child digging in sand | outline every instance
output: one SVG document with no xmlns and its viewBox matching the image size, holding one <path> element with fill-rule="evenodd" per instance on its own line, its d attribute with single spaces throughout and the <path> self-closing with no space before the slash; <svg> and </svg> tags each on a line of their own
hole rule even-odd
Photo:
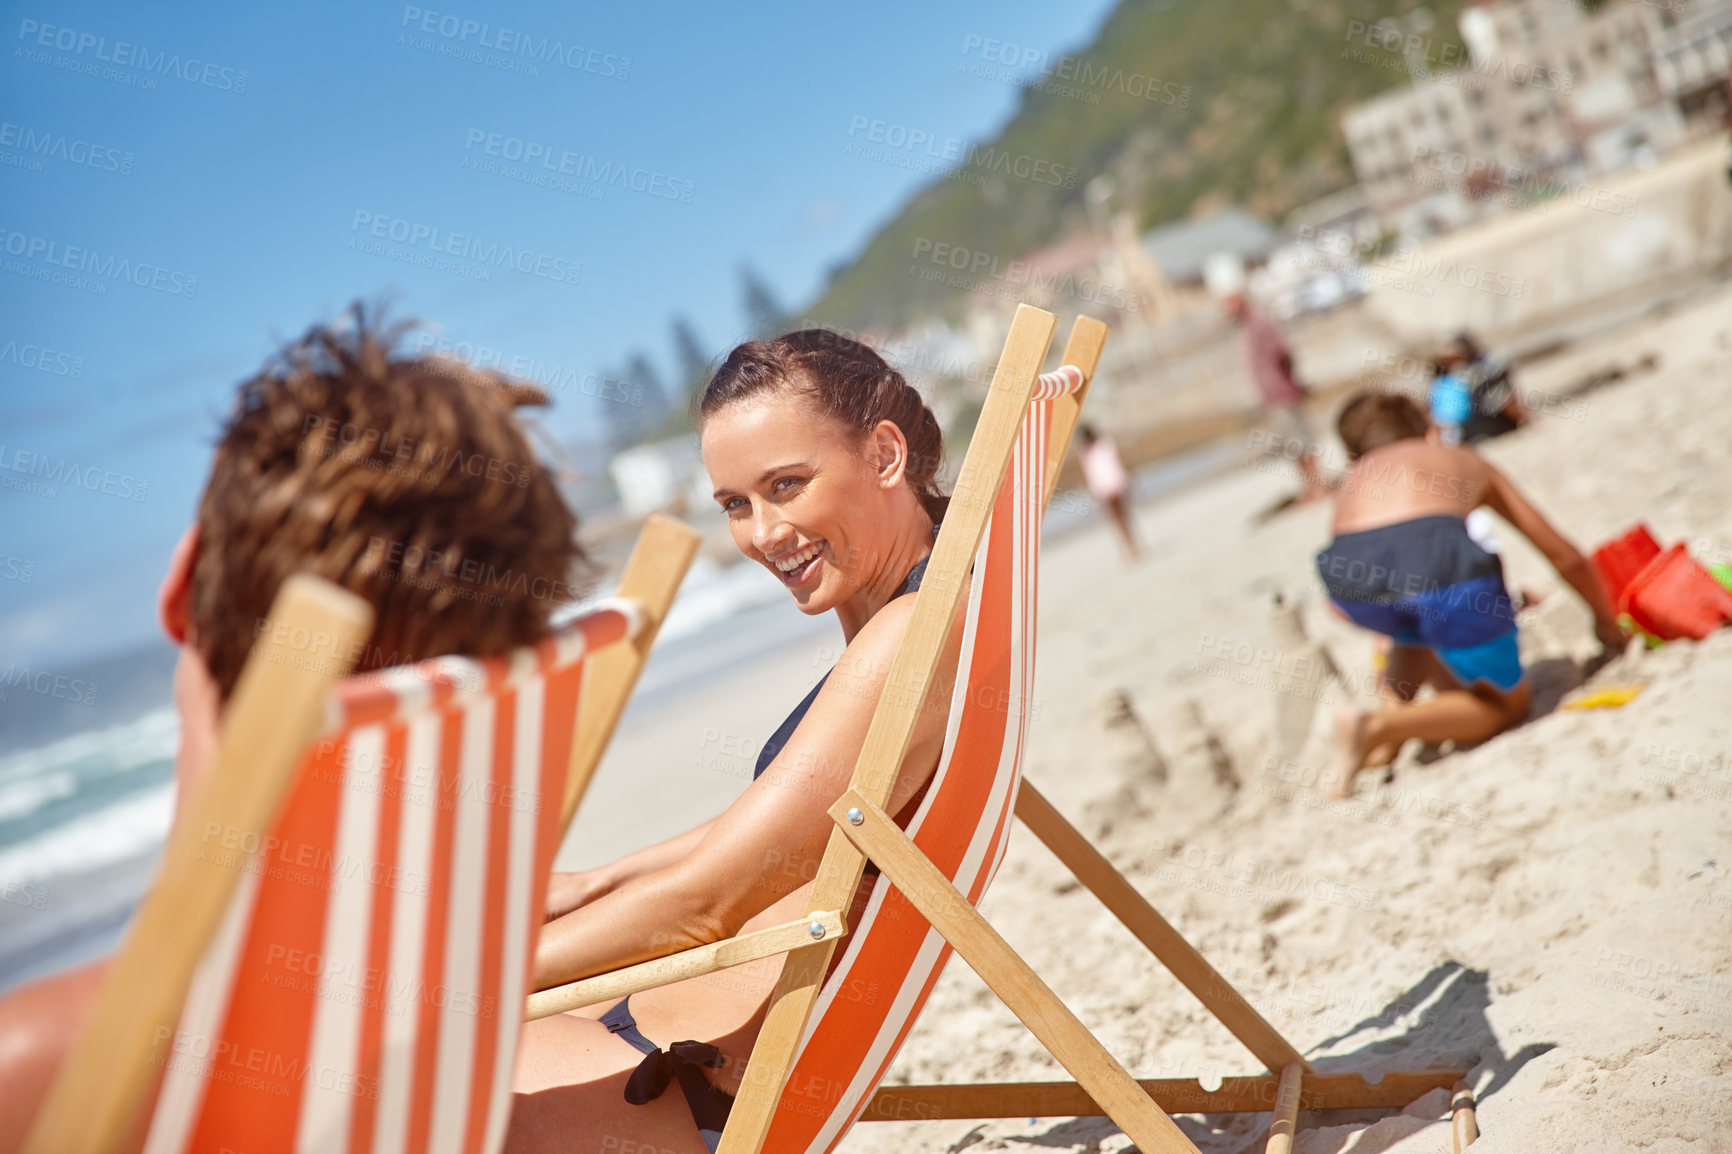
<svg viewBox="0 0 1732 1154">
<path fill-rule="evenodd" d="M 1520 494 L 1505 476 L 1471 449 L 1443 444 L 1419 407 L 1407 397 L 1368 389 L 1352 397 L 1338 418 L 1338 431 L 1352 465 L 1336 491 L 1332 542 L 1317 557 L 1317 568 L 1337 610 L 1356 624 L 1389 637 L 1392 643 L 1381 686 L 1384 704 L 1374 712 L 1345 708 L 1336 718 L 1337 761 L 1331 787 L 1337 797 L 1351 796 L 1354 777 L 1362 767 L 1390 765 L 1409 740 L 1480 742 L 1521 722 L 1530 708 L 1530 685 L 1519 660 L 1515 614 L 1498 557 L 1471 536 L 1467 518 L 1474 509 L 1489 508 L 1527 537 L 1594 612 L 1596 636 L 1604 647 L 1622 646 L 1625 637 L 1588 561 Z M 1412 700 L 1420 685 L 1431 684 L 1437 693 L 1422 703 Z"/>
</svg>

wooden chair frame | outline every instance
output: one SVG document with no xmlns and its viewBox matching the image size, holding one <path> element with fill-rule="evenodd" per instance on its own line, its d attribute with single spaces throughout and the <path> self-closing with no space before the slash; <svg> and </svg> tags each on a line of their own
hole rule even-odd
<svg viewBox="0 0 1732 1154">
<path fill-rule="evenodd" d="M 1455 1088 L 1453 1131 L 1458 1152 L 1476 1136 L 1472 1096 L 1457 1069 L 1385 1073 L 1375 1084 L 1358 1074 L 1321 1074 L 1025 779 L 1015 801 L 1015 814 L 1267 1068 L 1266 1074 L 1229 1079 L 1216 1091 L 1205 1090 L 1197 1079 L 1134 1080 L 883 810 L 953 618 L 1057 321 L 1051 314 L 1022 305 L 1016 314 L 908 628 L 880 702 L 846 794 L 829 810 L 835 825 L 816 879 L 806 918 L 537 993 L 530 998 L 529 1017 L 539 1017 L 785 952 L 789 955 L 719 1147 L 722 1154 L 760 1152 L 833 951 L 846 932 L 842 914 L 870 859 L 1075 1077 L 1075 1081 L 880 1087 L 860 1121 L 1107 1115 L 1147 1154 L 1197 1154 L 1168 1113 L 1271 1112 L 1267 1154 L 1290 1152 L 1299 1109 L 1402 1108 L 1433 1088 Z M 1084 372 L 1083 388 L 1054 402 L 1043 499 L 1048 501 L 1106 339 L 1106 325 L 1079 316 L 1060 359 Z"/>
<path fill-rule="evenodd" d="M 25 1154 L 110 1154 L 134 1137 L 155 1070 L 149 1059 L 154 1047 L 175 1028 L 197 964 L 211 941 L 242 877 L 242 871 L 201 861 L 201 832 L 211 827 L 264 833 L 272 829 L 309 744 L 322 725 L 327 694 L 348 672 L 372 628 L 374 613 L 366 601 L 324 580 L 298 574 L 285 581 L 223 716 L 213 768 L 171 834 L 155 884 L 144 899 L 115 955 L 95 1004 L 32 1126 Z M 642 617 L 636 636 L 587 658 L 582 692 L 591 699 L 574 732 L 561 830 L 574 814 L 642 669 L 657 632 L 698 547 L 698 534 L 676 520 L 658 514 L 647 519 L 621 580 L 617 595 L 634 603 Z"/>
</svg>

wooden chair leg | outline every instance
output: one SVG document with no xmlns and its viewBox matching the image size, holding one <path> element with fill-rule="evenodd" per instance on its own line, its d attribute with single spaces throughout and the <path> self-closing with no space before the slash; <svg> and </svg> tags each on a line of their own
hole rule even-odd
<svg viewBox="0 0 1732 1154">
<path fill-rule="evenodd" d="M 1298 1064 L 1290 1064 L 1283 1068 L 1272 1113 L 1272 1122 L 1264 1154 L 1291 1154 L 1297 1127 L 1297 1116 L 1300 1105 L 1303 1071 Z"/>
<path fill-rule="evenodd" d="M 1144 1154 L 1197 1154 L 1194 1144 L 964 897 L 925 856 L 891 818 L 859 792 L 850 789 L 829 812 L 840 828 L 972 967 Z"/>
<path fill-rule="evenodd" d="M 1476 1141 L 1479 1134 L 1477 1124 L 1475 1099 L 1472 1089 L 1464 1080 L 1456 1084 L 1452 1098 L 1452 1134 L 1454 1154 L 1462 1154 L 1465 1149 Z"/>
<path fill-rule="evenodd" d="M 881 1086 L 860 1118 L 861 1122 L 920 1120 L 1102 1116 L 1101 1108 L 1077 1082 L 1042 1082 L 961 1083 Z M 1460 1080 L 1463 1072 L 1452 1069 L 1384 1072 L 1374 1085 L 1358 1074 L 1304 1074 L 1300 1106 L 1314 1110 L 1372 1109 L 1401 1110 L 1432 1090 L 1447 1089 Z M 1197 1078 L 1138 1079 L 1138 1084 L 1165 1111 L 1172 1114 L 1270 1113 L 1280 1091 L 1278 1075 L 1227 1076 L 1216 1090 L 1205 1090 Z"/>
<path fill-rule="evenodd" d="M 1131 931 L 1270 1071 L 1282 1071 L 1294 1064 L 1307 1073 L 1312 1069 L 1296 1048 L 1256 1011 L 1122 875 L 1033 785 L 1023 780 L 1015 805 L 1016 815 Z"/>
</svg>

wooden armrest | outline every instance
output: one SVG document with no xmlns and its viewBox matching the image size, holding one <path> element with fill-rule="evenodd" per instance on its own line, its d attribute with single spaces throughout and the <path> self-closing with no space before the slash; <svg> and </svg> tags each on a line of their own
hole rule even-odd
<svg viewBox="0 0 1732 1154">
<path fill-rule="evenodd" d="M 786 952 L 827 942 L 846 932 L 841 911 L 817 912 L 797 921 L 777 925 L 531 994 L 527 999 L 525 1021 L 530 1021 L 725 969 Z"/>
</svg>

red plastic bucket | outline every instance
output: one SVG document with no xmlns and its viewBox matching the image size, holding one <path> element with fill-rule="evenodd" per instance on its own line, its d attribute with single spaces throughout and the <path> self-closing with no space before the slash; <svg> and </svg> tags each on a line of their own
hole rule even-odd
<svg viewBox="0 0 1732 1154">
<path fill-rule="evenodd" d="M 1614 605 L 1618 604 L 1624 592 L 1639 573 L 1661 553 L 1661 549 L 1645 524 L 1639 523 L 1619 537 L 1599 547 L 1592 555 L 1591 559 L 1609 602 Z"/>
<path fill-rule="evenodd" d="M 1685 546 L 1680 543 L 1664 551 L 1631 580 L 1619 601 L 1619 609 L 1627 614 L 1645 631 L 1666 640 L 1684 637 L 1701 640 L 1732 618 L 1732 595 L 1687 554 Z"/>
</svg>

